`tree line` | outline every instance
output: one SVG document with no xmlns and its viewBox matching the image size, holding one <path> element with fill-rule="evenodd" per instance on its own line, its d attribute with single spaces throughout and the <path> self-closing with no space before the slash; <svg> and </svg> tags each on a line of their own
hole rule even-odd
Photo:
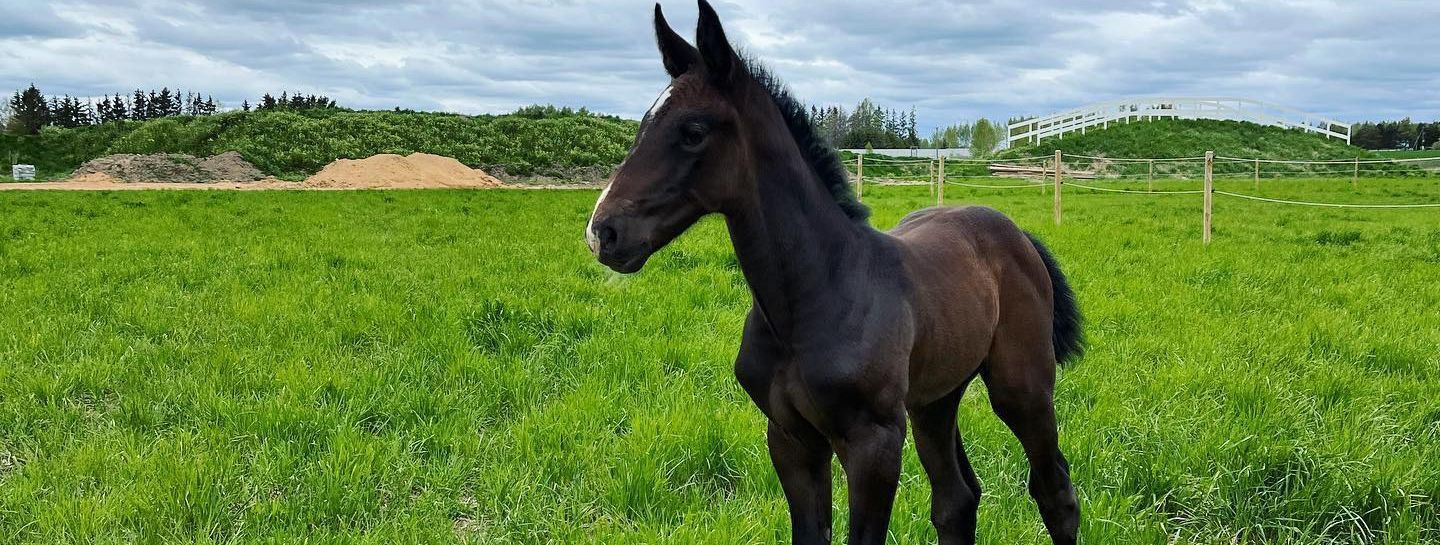
<svg viewBox="0 0 1440 545">
<path fill-rule="evenodd" d="M 831 106 L 822 108 L 811 106 L 811 119 L 824 139 L 834 147 L 854 149 L 869 147 L 884 148 L 904 148 L 919 147 L 921 142 L 916 131 L 916 116 L 913 106 L 908 112 L 882 108 L 866 97 L 851 112 L 840 106 Z"/>
<path fill-rule="evenodd" d="M 128 95 L 119 94 L 103 96 L 98 101 L 93 98 L 82 99 L 68 95 L 45 95 L 32 83 L 27 89 L 16 91 L 0 110 L 0 127 L 11 134 L 38 134 L 42 128 L 49 126 L 68 128 L 80 127 L 118 121 L 141 121 L 179 116 L 207 116 L 219 113 L 222 107 L 211 95 L 190 91 L 171 91 L 168 87 L 147 91 L 137 89 Z M 334 100 L 320 95 L 282 92 L 278 99 L 267 92 L 254 109 L 261 110 L 287 109 L 292 110 L 338 108 Z M 246 112 L 252 109 L 247 99 L 240 108 Z"/>
<path fill-rule="evenodd" d="M 928 138 L 920 136 L 917 129 L 916 110 L 912 106 L 908 111 L 882 107 L 867 97 L 849 111 L 841 106 L 811 107 L 810 116 L 819 133 L 832 146 L 843 149 L 877 148 L 886 149 L 925 148 L 969 148 L 977 155 L 987 155 L 998 147 L 1005 134 L 1005 127 L 983 118 L 973 123 L 962 123 L 934 129 Z"/>
<path fill-rule="evenodd" d="M 1007 128 L 985 118 L 981 118 L 972 123 L 962 123 L 935 129 L 929 139 L 922 140 L 923 147 L 947 149 L 958 148 L 968 148 L 974 157 L 985 157 L 997 150 L 1005 137 Z"/>
<path fill-rule="evenodd" d="M 1440 122 L 1414 122 L 1408 117 L 1399 121 L 1363 122 L 1352 125 L 1351 144 L 1365 149 L 1382 150 L 1403 149 L 1407 150 L 1440 149 Z"/>
</svg>

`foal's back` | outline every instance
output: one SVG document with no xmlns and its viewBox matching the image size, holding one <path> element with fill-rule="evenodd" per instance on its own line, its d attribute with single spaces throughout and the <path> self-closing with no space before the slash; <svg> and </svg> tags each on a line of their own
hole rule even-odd
<svg viewBox="0 0 1440 545">
<path fill-rule="evenodd" d="M 1009 343 L 1032 342 L 1032 346 L 1049 345 L 1052 325 L 1052 287 L 1045 263 L 1027 235 L 1004 214 L 986 207 L 932 208 L 909 214 L 890 233 L 900 242 L 905 269 L 912 283 L 912 301 L 917 327 L 911 362 L 909 404 L 924 404 L 948 393 L 975 374 L 997 348 L 997 340 Z"/>
</svg>

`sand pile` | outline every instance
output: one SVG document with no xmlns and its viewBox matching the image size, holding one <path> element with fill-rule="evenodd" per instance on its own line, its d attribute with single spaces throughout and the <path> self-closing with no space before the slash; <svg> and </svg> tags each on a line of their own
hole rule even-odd
<svg viewBox="0 0 1440 545">
<path fill-rule="evenodd" d="M 491 188 L 503 185 L 499 180 L 478 169 L 471 169 L 454 158 L 422 153 L 414 153 L 407 156 L 383 154 L 357 160 L 342 159 L 333 162 L 304 182 L 305 187 L 344 189 L 389 188 L 403 189 L 420 188 Z"/>
<path fill-rule="evenodd" d="M 233 150 L 214 156 L 203 158 L 182 154 L 118 154 L 101 157 L 82 164 L 74 173 L 73 181 L 151 182 L 174 183 L 250 182 L 266 178 L 262 172 Z"/>
</svg>

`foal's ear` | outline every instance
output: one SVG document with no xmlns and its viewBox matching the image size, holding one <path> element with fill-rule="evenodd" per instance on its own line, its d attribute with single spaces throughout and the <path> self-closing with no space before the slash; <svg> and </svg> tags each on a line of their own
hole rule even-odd
<svg viewBox="0 0 1440 545">
<path fill-rule="evenodd" d="M 699 61 L 699 52 L 681 37 L 670 27 L 663 14 L 661 6 L 657 2 L 654 12 L 654 23 L 658 46 L 661 53 L 665 69 L 672 79 L 677 78 L 686 72 Z"/>
<path fill-rule="evenodd" d="M 697 43 L 700 54 L 712 83 L 723 86 L 732 82 L 740 61 L 738 56 L 730 45 L 716 12 L 707 0 L 699 0 L 699 20 L 697 32 Z"/>
</svg>

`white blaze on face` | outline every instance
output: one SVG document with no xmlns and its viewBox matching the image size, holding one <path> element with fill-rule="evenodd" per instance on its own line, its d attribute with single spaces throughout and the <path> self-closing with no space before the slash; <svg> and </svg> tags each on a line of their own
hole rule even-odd
<svg viewBox="0 0 1440 545">
<path fill-rule="evenodd" d="M 599 241 L 593 229 L 593 225 L 595 220 L 595 215 L 598 211 L 601 205 L 605 200 L 614 184 L 614 179 L 602 191 L 598 199 L 594 209 L 585 229 L 585 235 L 587 243 L 592 253 L 598 255 L 599 251 Z"/>
<path fill-rule="evenodd" d="M 593 229 L 596 214 L 604 203 L 615 182 L 612 178 L 611 183 L 607 185 L 600 195 L 585 229 L 585 235 L 588 246 L 595 255 L 599 253 L 599 241 Z M 653 118 L 663 107 L 670 97 L 673 89 L 673 85 L 666 87 L 652 104 L 646 114 L 646 118 Z M 622 162 L 619 168 L 623 168 L 625 162 Z M 637 142 L 642 135 L 643 131 L 637 138 Z"/>
<path fill-rule="evenodd" d="M 646 117 L 653 117 L 663 106 L 668 100 L 672 93 L 673 85 L 671 85 L 666 87 L 653 103 L 647 112 Z"/>
</svg>

